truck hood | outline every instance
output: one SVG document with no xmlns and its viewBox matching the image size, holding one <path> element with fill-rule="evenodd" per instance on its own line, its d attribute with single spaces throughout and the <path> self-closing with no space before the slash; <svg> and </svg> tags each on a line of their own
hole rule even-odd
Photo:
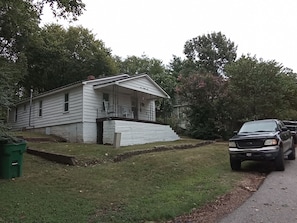
<svg viewBox="0 0 297 223">
<path fill-rule="evenodd" d="M 277 134 L 277 132 L 254 132 L 252 133 L 238 133 L 236 136 L 235 134 L 232 138 L 228 139 L 232 141 L 239 140 L 253 139 L 257 139 L 274 138 Z"/>
</svg>

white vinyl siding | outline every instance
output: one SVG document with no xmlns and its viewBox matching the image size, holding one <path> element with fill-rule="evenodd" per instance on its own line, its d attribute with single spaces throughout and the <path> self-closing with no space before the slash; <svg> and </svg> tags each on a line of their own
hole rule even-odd
<svg viewBox="0 0 297 223">
<path fill-rule="evenodd" d="M 8 123 L 10 127 L 14 127 L 17 126 L 16 128 L 20 129 L 29 125 L 29 115 L 28 117 L 29 112 L 24 112 L 24 111 L 20 109 L 12 108 L 9 113 L 9 116 Z M 21 104 L 17 106 L 17 108 L 21 107 L 25 104 Z M 17 120 L 15 120 L 15 116 L 17 115 Z"/>
<path fill-rule="evenodd" d="M 144 77 L 133 79 L 128 81 L 124 81 L 120 83 L 120 86 L 132 89 L 138 91 L 143 92 L 149 94 L 155 95 L 161 97 L 166 97 L 164 93 L 159 89 L 156 86 L 156 85 L 144 76 Z"/>
<path fill-rule="evenodd" d="M 69 110 L 69 93 L 65 93 L 64 98 L 64 112 L 68 112 Z"/>
<path fill-rule="evenodd" d="M 40 127 L 66 124 L 80 122 L 82 121 L 82 88 L 76 88 L 69 91 L 69 99 L 72 103 L 69 106 L 69 112 L 65 113 L 64 110 L 64 103 L 65 93 L 63 92 L 47 96 L 48 97 L 43 98 L 43 102 L 42 117 L 36 117 L 33 111 L 33 118 L 34 122 L 32 124 L 36 127 Z M 35 103 L 33 99 L 33 104 Z"/>
<path fill-rule="evenodd" d="M 96 119 L 99 115 L 103 109 L 102 106 L 102 93 L 94 90 L 93 87 L 93 85 L 86 84 L 85 86 L 84 84 L 83 97 L 84 98 L 83 105 L 83 122 L 96 122 Z"/>
<path fill-rule="evenodd" d="M 83 125 L 83 142 L 86 143 L 96 143 L 97 141 L 97 123 L 95 122 L 84 122 Z"/>
<path fill-rule="evenodd" d="M 18 111 L 18 121 L 10 124 L 14 129 L 19 129 L 23 128 L 30 127 L 38 128 L 51 126 L 68 124 L 73 123 L 82 122 L 82 87 L 78 87 L 67 91 L 69 94 L 69 101 L 72 101 L 69 105 L 69 112 L 64 112 L 64 108 L 65 92 L 62 91 L 55 94 L 48 95 L 41 98 L 33 99 L 31 110 L 31 126 L 29 126 L 29 118 L 30 112 L 23 112 Z M 42 106 L 41 108 L 42 116 L 40 116 L 40 103 L 42 100 Z M 15 109 L 11 110 L 15 112 Z"/>
</svg>

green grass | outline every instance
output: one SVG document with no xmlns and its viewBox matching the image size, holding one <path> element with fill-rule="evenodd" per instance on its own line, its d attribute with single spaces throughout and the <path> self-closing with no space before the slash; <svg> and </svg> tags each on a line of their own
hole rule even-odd
<svg viewBox="0 0 297 223">
<path fill-rule="evenodd" d="M 244 172 L 234 172 L 230 171 L 227 148 L 227 144 L 216 144 L 185 150 L 176 150 L 138 155 L 117 163 L 112 162 L 111 158 L 125 151 L 138 150 L 152 147 L 160 144 L 150 144 L 116 149 L 110 146 L 61 143 L 29 143 L 30 146 L 45 150 L 74 155 L 86 160 L 94 158 L 105 161 L 101 164 L 84 167 L 80 166 L 69 166 L 53 163 L 32 155 L 24 154 L 23 176 L 12 180 L 0 180 L 0 222 L 49 222 L 53 223 L 57 222 L 101 222 L 133 222 L 156 221 L 161 222 L 189 212 L 194 208 L 198 208 L 231 190 L 237 182 L 245 176 Z M 192 142 L 182 140 L 174 143 L 187 143 Z M 173 143 L 162 143 L 162 145 Z"/>
</svg>

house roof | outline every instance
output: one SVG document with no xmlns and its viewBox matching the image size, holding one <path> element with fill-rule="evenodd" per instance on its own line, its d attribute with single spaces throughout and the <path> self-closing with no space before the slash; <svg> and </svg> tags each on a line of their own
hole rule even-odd
<svg viewBox="0 0 297 223">
<path fill-rule="evenodd" d="M 127 74 L 119 74 L 119 75 L 100 78 L 92 80 L 82 81 L 75 82 L 52 90 L 41 93 L 37 95 L 34 95 L 34 99 L 37 99 L 63 91 L 78 87 L 84 85 L 88 84 L 92 84 L 94 85 L 94 89 L 97 89 L 102 88 L 107 86 L 116 85 L 138 91 L 154 95 L 160 97 L 166 98 L 170 98 L 170 96 L 155 82 L 146 74 L 131 76 Z M 144 78 L 148 80 L 159 92 L 158 94 L 152 92 L 151 93 L 149 89 L 146 89 L 139 87 L 135 89 L 135 88 L 127 86 L 124 84 L 128 81 L 132 81 L 140 78 Z M 25 99 L 21 100 L 16 104 L 18 104 L 29 101 L 30 97 Z"/>
<path fill-rule="evenodd" d="M 98 89 L 114 85 L 129 89 L 134 90 L 148 94 L 163 98 L 170 98 L 170 96 L 154 81 L 146 74 L 139 74 L 141 75 L 137 75 L 116 80 L 108 82 L 103 83 L 99 83 L 95 85 L 94 84 L 94 89 Z M 137 85 L 133 84 L 129 84 L 129 82 L 133 82 L 141 79 L 145 79 L 149 84 L 150 85 L 144 86 L 139 84 Z"/>
</svg>

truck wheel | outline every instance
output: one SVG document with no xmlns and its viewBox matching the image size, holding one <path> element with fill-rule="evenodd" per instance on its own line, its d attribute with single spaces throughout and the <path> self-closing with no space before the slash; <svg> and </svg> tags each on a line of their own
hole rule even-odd
<svg viewBox="0 0 297 223">
<path fill-rule="evenodd" d="M 288 159 L 291 160 L 295 160 L 295 144 L 293 143 L 292 145 L 291 152 L 288 156 Z"/>
<path fill-rule="evenodd" d="M 280 147 L 278 155 L 275 160 L 275 167 L 277 171 L 283 171 L 285 170 L 284 159 L 283 149 L 281 148 Z"/>
<path fill-rule="evenodd" d="M 237 171 L 241 169 L 241 161 L 239 160 L 230 158 L 230 162 L 231 168 L 232 170 Z"/>
</svg>

